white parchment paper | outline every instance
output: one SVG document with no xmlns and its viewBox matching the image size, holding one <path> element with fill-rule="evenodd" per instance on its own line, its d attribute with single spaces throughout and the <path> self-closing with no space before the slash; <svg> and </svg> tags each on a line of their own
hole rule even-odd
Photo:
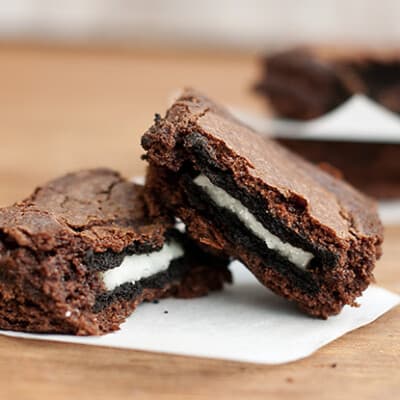
<svg viewBox="0 0 400 400">
<path fill-rule="evenodd" d="M 233 262 L 232 267 L 235 283 L 227 287 L 224 291 L 213 293 L 206 297 L 191 300 L 171 299 L 162 300 L 158 304 L 148 303 L 142 304 L 122 326 L 120 331 L 100 337 L 77 337 L 65 335 L 26 334 L 7 331 L 0 331 L 4 335 L 21 338 L 45 340 L 160 352 L 247 362 L 270 364 L 278 364 L 297 360 L 308 356 L 323 346 L 348 332 L 370 323 L 386 312 L 400 303 L 400 296 L 375 286 L 370 287 L 359 300 L 360 308 L 345 307 L 341 314 L 326 320 L 313 319 L 299 312 L 294 305 L 273 294 L 256 281 L 246 268 L 237 262 Z"/>
</svg>

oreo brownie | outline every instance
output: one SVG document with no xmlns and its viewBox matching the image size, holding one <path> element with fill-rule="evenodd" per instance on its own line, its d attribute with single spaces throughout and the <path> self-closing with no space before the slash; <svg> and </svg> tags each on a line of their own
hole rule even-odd
<svg viewBox="0 0 400 400">
<path fill-rule="evenodd" d="M 172 220 L 163 218 L 149 219 L 143 199 L 143 188 L 123 179 L 118 173 L 107 169 L 95 169 L 69 174 L 53 181 L 38 189 L 27 199 L 10 207 L 0 209 L 0 328 L 4 329 L 37 332 L 67 333 L 81 335 L 97 335 L 118 329 L 120 324 L 141 302 L 172 296 L 187 298 L 206 294 L 209 290 L 220 289 L 230 278 L 226 259 L 218 258 L 207 255 L 173 228 Z"/>
<path fill-rule="evenodd" d="M 311 164 L 272 141 L 266 140 L 233 118 L 226 110 L 195 91 L 186 90 L 167 112 L 164 118 L 156 114 L 155 123 L 142 137 L 142 145 L 147 152 L 145 156 L 149 163 L 145 194 L 152 215 L 172 214 L 182 219 L 190 236 L 211 251 L 231 256 L 243 262 L 263 284 L 279 294 L 295 302 L 305 311 L 314 316 L 325 318 L 339 312 L 345 304 L 356 305 L 355 300 L 373 279 L 373 268 L 381 253 L 382 228 L 374 202 L 345 183 Z"/>
<path fill-rule="evenodd" d="M 256 91 L 266 98 L 273 109 L 278 115 L 288 118 L 305 120 L 318 117 L 333 109 L 341 104 L 355 93 L 363 93 L 396 113 L 400 113 L 400 52 L 368 49 L 358 49 L 315 46 L 304 46 L 268 55 L 262 60 L 262 75 L 256 86 Z"/>
</svg>

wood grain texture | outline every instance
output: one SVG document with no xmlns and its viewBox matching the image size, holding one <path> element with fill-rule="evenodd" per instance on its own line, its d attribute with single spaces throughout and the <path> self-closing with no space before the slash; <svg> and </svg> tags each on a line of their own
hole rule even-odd
<svg viewBox="0 0 400 400">
<path fill-rule="evenodd" d="M 262 105 L 252 96 L 249 87 L 256 74 L 256 66 L 252 56 L 155 52 L 40 48 L 31 46 L 2 45 L 0 50 L 0 205 L 6 205 L 30 193 L 35 185 L 73 169 L 102 165 L 119 169 L 127 176 L 142 174 L 145 166 L 138 158 L 142 152 L 139 145 L 140 134 L 151 124 L 154 112 L 164 112 L 169 94 L 180 86 L 189 85 L 199 88 L 225 103 L 261 109 Z M 242 399 L 246 398 L 313 399 L 398 399 L 400 389 L 400 309 L 397 308 L 370 325 L 349 334 L 322 349 L 308 359 L 280 366 L 264 366 L 77 345 L 29 341 L 0 337 L 0 399 L 98 399 L 196 399 L 211 398 Z M 386 287 L 400 293 L 400 227 L 391 227 L 386 230 L 384 255 L 376 270 L 377 282 Z"/>
</svg>

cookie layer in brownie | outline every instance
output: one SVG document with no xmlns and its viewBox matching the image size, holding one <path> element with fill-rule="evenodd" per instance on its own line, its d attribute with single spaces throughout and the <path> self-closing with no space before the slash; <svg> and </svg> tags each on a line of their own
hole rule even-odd
<svg viewBox="0 0 400 400">
<path fill-rule="evenodd" d="M 145 158 L 150 162 L 145 189 L 147 202 L 152 215 L 172 214 L 182 219 L 190 236 L 209 249 L 241 260 L 262 283 L 279 294 L 298 303 L 301 308 L 310 314 L 323 317 L 338 313 L 345 304 L 355 305 L 355 300 L 373 279 L 372 271 L 379 255 L 382 238 L 382 227 L 377 215 L 375 203 L 342 181 L 326 173 L 272 141 L 266 140 L 238 122 L 224 109 L 195 91 L 186 90 L 167 112 L 165 117 L 156 116 L 155 123 L 143 136 L 142 145 L 147 152 Z"/>
<path fill-rule="evenodd" d="M 338 48 L 317 46 L 295 48 L 268 55 L 262 61 L 262 76 L 256 86 L 256 91 L 266 98 L 276 113 L 281 116 L 296 119 L 311 119 L 322 115 L 338 106 L 355 93 L 362 93 L 395 112 L 400 113 L 400 52 L 365 49 Z"/>
<path fill-rule="evenodd" d="M 119 325 L 141 302 L 171 296 L 187 298 L 206 294 L 210 290 L 220 289 L 230 278 L 226 259 L 205 254 L 200 248 L 173 228 L 173 220 L 163 217 L 150 219 L 143 199 L 143 188 L 123 179 L 118 173 L 107 169 L 96 169 L 69 174 L 53 181 L 38 189 L 27 199 L 10 207 L 0 209 L 0 328 L 33 332 L 52 332 L 85 335 L 96 335 L 118 329 Z"/>
</svg>

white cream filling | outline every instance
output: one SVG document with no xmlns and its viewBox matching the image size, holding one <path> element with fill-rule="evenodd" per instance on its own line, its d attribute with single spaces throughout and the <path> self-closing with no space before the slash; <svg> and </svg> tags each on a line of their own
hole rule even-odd
<svg viewBox="0 0 400 400">
<path fill-rule="evenodd" d="M 235 214 L 244 225 L 254 234 L 265 242 L 268 248 L 275 251 L 301 269 L 305 269 L 313 257 L 313 254 L 283 241 L 278 237 L 266 229 L 244 205 L 221 188 L 215 185 L 204 175 L 201 174 L 194 179 L 194 183 L 203 189 L 208 195 L 218 206 L 226 209 Z"/>
<path fill-rule="evenodd" d="M 129 282 L 134 283 L 141 279 L 146 278 L 163 271 L 167 270 L 172 260 L 176 259 L 184 255 L 184 251 L 181 245 L 172 239 L 169 243 L 165 243 L 161 250 L 146 254 L 133 255 L 125 256 L 120 266 L 106 271 L 101 275 L 108 292 L 123 284 Z"/>
</svg>

